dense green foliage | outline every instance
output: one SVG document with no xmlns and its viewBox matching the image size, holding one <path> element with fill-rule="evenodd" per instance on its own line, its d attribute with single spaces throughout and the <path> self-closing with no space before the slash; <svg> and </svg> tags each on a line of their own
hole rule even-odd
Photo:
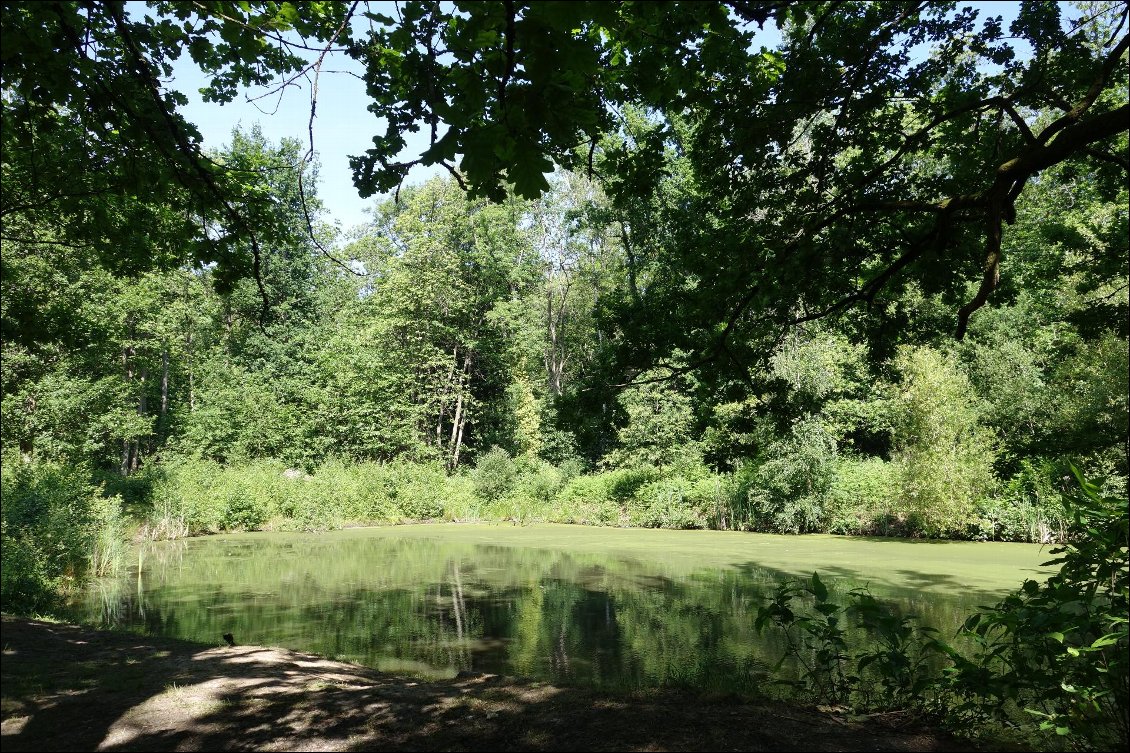
<svg viewBox="0 0 1130 753">
<path fill-rule="evenodd" d="M 2 515 L 0 519 L 0 598 L 6 610 L 33 611 L 53 607 L 60 592 L 80 586 L 86 577 L 113 574 L 119 567 L 126 548 L 126 524 L 120 497 L 100 495 L 90 482 L 86 471 L 52 463 L 30 467 L 5 457 L 3 468 L 4 484 Z"/>
<path fill-rule="evenodd" d="M 344 248 L 364 274 L 343 271 L 296 231 L 265 260 L 262 279 L 275 304 L 261 327 L 254 281 L 217 290 L 211 270 L 187 268 L 123 279 L 88 265 L 68 247 L 5 246 L 4 322 L 15 333 L 21 319 L 62 317 L 57 336 L 4 340 L 4 439 L 10 458 L 88 468 L 95 477 L 122 475 L 120 494 L 138 503 L 151 536 L 281 525 L 320 529 L 353 522 L 440 518 L 537 520 L 669 527 L 940 536 L 1039 541 L 1056 540 L 1067 522 L 1059 497 L 1072 484 L 1060 457 L 1070 452 L 1115 489 L 1126 476 L 1126 340 L 1118 328 L 1074 321 L 1085 309 L 1076 296 L 1026 291 L 1014 302 L 985 309 L 963 342 L 904 329 L 860 342 L 857 316 L 798 326 L 740 381 L 632 369 L 617 357 L 628 344 L 616 306 L 632 296 L 631 249 L 612 232 L 621 221 L 597 187 L 577 175 L 561 175 L 545 199 L 494 204 L 468 198 L 452 181 L 433 180 L 380 207 L 371 226 L 359 229 Z M 256 131 L 238 132 L 217 161 L 270 162 L 293 158 L 297 143 L 269 144 Z M 269 171 L 270 190 L 293 198 L 288 216 L 300 225 L 296 172 Z M 1078 209 L 1079 223 L 1119 214 L 1098 200 Z M 940 301 L 914 291 L 899 303 L 931 315 Z M 1087 251 L 1089 234 L 1059 241 L 1063 255 Z M 1102 284 L 1122 297 L 1117 273 Z M 317 480 L 295 485 L 283 473 Z M 1047 251 L 1016 246 L 1014 256 Z"/>
<path fill-rule="evenodd" d="M 1070 522 L 1068 543 L 1051 551 L 1062 556 L 1047 563 L 1061 566 L 1059 572 L 1044 583 L 1032 579 L 993 607 L 985 607 L 967 619 L 958 637 L 972 640 L 968 649 L 954 649 L 933 629 L 919 626 L 913 617 L 891 614 L 863 589 L 851 592 L 846 600 L 833 598 L 816 573 L 806 582 L 782 584 L 758 612 L 757 628 L 773 624 L 786 641 L 782 659 L 796 658 L 805 670 L 793 684 L 819 703 L 847 703 L 858 709 L 917 709 L 961 728 L 965 734 L 998 727 L 988 735 L 999 738 L 1001 729 L 1014 730 L 1034 741 L 1040 732 L 1062 738 L 1076 750 L 1118 750 L 1128 745 L 1128 669 L 1130 589 L 1130 555 L 1126 497 L 1104 496 L 1076 470 L 1081 487 L 1069 497 Z M 853 625 L 865 629 L 874 638 L 867 649 L 851 649 L 845 638 Z"/>
<path fill-rule="evenodd" d="M 988 611 L 971 616 L 963 630 L 978 640 L 979 652 L 970 662 L 959 662 L 955 678 L 959 688 L 972 697 L 965 709 L 989 715 L 1012 702 L 1039 720 L 1039 728 L 1099 750 L 1125 748 L 1130 741 L 1130 629 L 1130 567 L 1126 497 L 1103 496 L 1099 489 L 1080 476 L 1081 489 L 1069 505 L 1072 515 L 1069 543 L 1051 551 L 1061 556 L 1048 563 L 1060 565 L 1060 571 L 1045 583 L 1027 580 L 1017 592 Z"/>
<path fill-rule="evenodd" d="M 1013 24 L 947 2 L 400 3 L 396 19 L 357 3 L 124 3 L 118 1 L 3 4 L 0 411 L 3 452 L 3 608 L 36 611 L 81 578 L 113 569 L 127 532 L 157 538 L 270 527 L 315 530 L 353 523 L 445 519 L 1067 542 L 1061 574 L 1045 587 L 1032 584 L 969 627 L 988 653 L 960 666 L 970 715 L 1003 698 L 1038 711 L 1049 727 L 1102 746 L 1106 719 L 1125 710 L 1125 606 L 1125 510 L 1104 512 L 1128 482 L 1130 308 L 1126 3 L 1019 3 Z M 237 129 L 224 147 L 208 150 L 178 110 L 187 100 L 164 80 L 184 54 L 211 79 L 206 98 L 228 102 L 248 86 L 291 86 L 336 53 L 358 62 L 384 133 L 351 161 L 358 190 L 378 197 L 370 223 L 344 233 L 330 225 L 317 196 L 314 145 Z M 838 607 L 817 579 L 778 594 L 771 615 L 810 662 L 817 697 L 851 699 L 850 671 L 880 673 L 886 706 L 910 704 L 939 646 L 876 614 L 864 594 Z M 849 667 L 836 620 L 858 614 L 878 646 Z M 1072 510 L 1069 458 L 1099 483 Z M 403 186 L 410 165 L 445 165 L 452 177 Z M 402 154 L 406 132 L 430 133 L 429 148 L 415 159 Z M 797 620 L 789 603 L 814 598 L 819 618 Z M 780 45 L 761 47 L 754 27 L 777 26 Z"/>
</svg>

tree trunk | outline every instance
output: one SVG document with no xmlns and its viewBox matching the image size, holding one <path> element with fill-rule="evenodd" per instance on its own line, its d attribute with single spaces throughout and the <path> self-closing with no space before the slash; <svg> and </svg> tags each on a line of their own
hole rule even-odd
<svg viewBox="0 0 1130 753">
<path fill-rule="evenodd" d="M 445 393 L 440 395 L 440 407 L 435 430 L 435 443 L 438 450 L 442 445 L 442 434 L 443 420 L 446 415 L 446 408 L 448 401 L 448 394 Z M 453 350 L 453 358 L 447 379 L 444 385 L 444 390 L 450 390 L 455 372 L 456 364 L 458 359 L 457 346 Z"/>
<path fill-rule="evenodd" d="M 144 417 L 147 412 L 147 403 L 146 386 L 148 372 L 146 367 L 141 367 L 139 374 L 139 394 L 137 406 L 137 411 L 138 415 Z M 140 465 L 140 460 L 141 448 L 140 439 L 135 439 L 133 443 L 133 451 L 130 460 L 130 473 L 136 472 Z M 147 438 L 146 446 L 149 450 L 149 438 Z"/>
<path fill-rule="evenodd" d="M 556 330 L 553 312 L 553 300 L 552 277 L 547 281 L 546 290 L 546 296 L 547 306 L 546 311 L 547 333 L 547 347 L 545 361 L 549 388 L 552 394 L 560 394 L 554 391 L 554 369 L 556 345 Z"/>
<path fill-rule="evenodd" d="M 193 341 L 192 332 L 186 333 L 186 343 L 188 375 L 188 400 L 190 413 L 195 410 L 194 388 L 194 374 Z"/>
<path fill-rule="evenodd" d="M 549 390 L 555 395 L 561 395 L 563 391 L 563 379 L 565 363 L 567 359 L 565 351 L 565 326 L 568 294 L 572 284 L 564 269 L 559 274 L 551 277 L 547 282 L 547 306 L 546 310 L 547 340 L 545 362 Z M 555 311 L 555 282 L 559 282 L 560 292 Z"/>
<path fill-rule="evenodd" d="M 456 403 L 452 426 L 451 429 L 451 434 L 448 445 L 450 451 L 454 446 L 457 434 L 457 430 L 458 424 L 461 419 L 463 411 L 463 397 L 462 390 L 457 390 Z"/>
<path fill-rule="evenodd" d="M 462 441 L 464 433 L 464 429 L 467 419 L 467 415 L 468 411 L 464 410 L 458 425 L 458 433 L 455 445 L 454 450 L 451 468 L 454 472 L 458 467 Z"/>
<path fill-rule="evenodd" d="M 458 466 L 461 447 L 468 411 L 469 395 L 465 400 L 465 392 L 470 390 L 470 372 L 472 361 L 469 351 L 464 357 L 463 369 L 460 374 L 456 410 L 452 427 L 451 448 L 451 458 L 449 464 L 449 470 L 454 471 Z"/>
<path fill-rule="evenodd" d="M 162 366 L 161 389 L 161 397 L 160 414 L 163 424 L 168 408 L 168 389 L 169 361 L 168 348 L 162 349 Z"/>
<path fill-rule="evenodd" d="M 127 344 L 122 349 L 123 376 L 128 386 L 133 380 L 133 368 L 131 358 L 134 354 L 134 348 L 132 344 L 134 333 L 134 326 L 131 320 L 129 324 Z M 130 438 L 123 438 L 122 458 L 120 465 L 120 472 L 122 476 L 128 476 L 132 465 L 132 448 Z"/>
</svg>

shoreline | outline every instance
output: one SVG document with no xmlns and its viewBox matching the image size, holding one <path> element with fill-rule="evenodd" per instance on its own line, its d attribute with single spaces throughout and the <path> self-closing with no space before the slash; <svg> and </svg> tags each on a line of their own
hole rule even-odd
<svg viewBox="0 0 1130 753">
<path fill-rule="evenodd" d="M 61 750 L 666 750 L 959 751 L 976 749 L 973 744 L 936 730 L 909 725 L 897 713 L 854 718 L 843 712 L 674 691 L 625 696 L 496 675 L 465 675 L 437 681 L 395 675 L 306 653 L 259 646 L 220 647 L 4 615 L 3 620 L 2 720 L 0 734 L 4 751 Z"/>
</svg>

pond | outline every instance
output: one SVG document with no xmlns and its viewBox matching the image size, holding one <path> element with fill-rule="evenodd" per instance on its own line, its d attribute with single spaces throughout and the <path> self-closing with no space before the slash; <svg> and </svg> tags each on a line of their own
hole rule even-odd
<svg viewBox="0 0 1130 753">
<path fill-rule="evenodd" d="M 238 643 L 287 647 L 392 671 L 440 678 L 463 671 L 496 673 L 623 691 L 668 687 L 753 695 L 785 648 L 780 634 L 754 631 L 757 608 L 782 580 L 819 574 L 839 596 L 863 584 L 895 612 L 914 615 L 949 638 L 971 610 L 995 602 L 1027 578 L 1051 575 L 1039 565 L 1052 557 L 1038 545 L 756 534 L 729 532 L 599 528 L 557 525 L 516 526 L 451 524 L 352 529 L 323 533 L 256 533 L 209 537 L 145 545 L 126 578 L 99 584 L 73 606 L 72 617 L 81 622 L 215 644 L 230 632 Z"/>
</svg>

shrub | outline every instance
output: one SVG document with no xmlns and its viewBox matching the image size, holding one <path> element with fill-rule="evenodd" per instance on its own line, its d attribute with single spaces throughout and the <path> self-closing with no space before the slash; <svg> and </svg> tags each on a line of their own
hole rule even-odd
<svg viewBox="0 0 1130 753">
<path fill-rule="evenodd" d="M 827 499 L 827 531 L 831 533 L 854 535 L 862 535 L 880 532 L 884 517 L 891 514 L 893 502 L 898 491 L 897 468 L 879 458 L 869 457 L 865 458 L 838 458 L 834 464 L 832 477 Z"/>
<path fill-rule="evenodd" d="M 1047 543 L 1062 541 L 1066 535 L 1067 524 L 1062 511 L 1057 512 L 1035 504 L 1028 498 L 1009 495 L 980 500 L 977 504 L 975 519 L 970 528 L 969 537 L 975 540 L 981 540 Z"/>
<path fill-rule="evenodd" d="M 750 496 L 750 492 L 756 489 L 759 466 L 753 462 L 746 462 L 739 466 L 733 475 L 731 483 L 731 493 L 729 497 L 729 509 L 727 517 L 731 528 L 735 530 L 753 530 L 755 526 L 755 518 Z"/>
<path fill-rule="evenodd" d="M 148 526 L 151 533 L 157 530 L 176 532 L 179 520 L 190 534 L 234 530 L 255 530 L 275 516 L 286 516 L 298 509 L 299 503 L 286 493 L 283 473 L 287 467 L 278 461 L 256 461 L 245 465 L 225 467 L 213 461 L 183 458 L 167 462 L 153 488 L 153 503 Z"/>
<path fill-rule="evenodd" d="M 121 563 L 125 552 L 124 529 L 120 497 L 103 498 L 85 475 L 73 467 L 53 463 L 29 464 L 18 462 L 3 463 L 3 481 L 0 499 L 0 603 L 5 611 L 32 612 L 50 609 L 61 591 L 82 581 L 87 575 L 110 575 Z"/>
<path fill-rule="evenodd" d="M 548 463 L 541 462 L 534 473 L 525 475 L 522 480 L 522 488 L 529 497 L 547 505 L 553 501 L 564 482 L 564 476 L 559 470 Z"/>
<path fill-rule="evenodd" d="M 798 533 L 821 530 L 825 517 L 825 507 L 832 479 L 836 450 L 835 440 L 825 429 L 819 418 L 810 417 L 795 422 L 789 436 L 773 442 L 767 450 L 765 459 L 752 475 L 746 477 L 746 492 L 755 528 L 785 533 Z"/>
<path fill-rule="evenodd" d="M 692 508 L 686 497 L 689 485 L 682 479 L 676 477 L 650 483 L 641 487 L 629 510 L 630 525 L 644 527 L 680 529 L 694 529 L 707 527 L 705 518 Z"/>
<path fill-rule="evenodd" d="M 148 527 L 152 534 L 157 535 L 161 532 L 175 533 L 182 530 L 188 535 L 219 529 L 222 512 L 220 501 L 213 496 L 213 482 L 223 468 L 214 461 L 178 458 L 164 463 L 162 476 L 155 482 L 153 490 L 153 506 Z"/>
<path fill-rule="evenodd" d="M 1063 542 L 1066 538 L 1069 521 L 1064 506 L 1064 493 L 1070 493 L 1072 476 L 1067 465 L 1059 461 L 1025 459 L 1020 461 L 1018 471 L 1003 487 L 997 496 L 983 499 L 977 505 L 976 518 L 970 529 L 970 537 L 979 540 L 1027 541 L 1041 543 Z"/>
<path fill-rule="evenodd" d="M 1075 747 L 1102 750 L 1126 749 L 1128 744 L 1128 698 L 1130 579 L 1128 556 L 1130 521 L 1127 498 L 1105 497 L 1075 469 L 1081 489 L 1067 500 L 1072 519 L 1068 543 L 1050 551 L 1061 556 L 1046 564 L 1060 564 L 1060 571 L 1044 583 L 1031 580 L 991 609 L 970 616 L 962 631 L 977 642 L 980 650 L 970 659 L 960 659 L 955 673 L 957 686 L 966 696 L 963 714 L 1002 721 L 1001 707 L 1013 700 L 1039 722 L 1039 729 L 1068 739 Z"/>
<path fill-rule="evenodd" d="M 575 457 L 569 457 L 558 464 L 557 468 L 561 476 L 562 484 L 566 484 L 573 479 L 582 475 L 587 469 L 583 460 Z"/>
<path fill-rule="evenodd" d="M 390 473 L 396 508 L 402 520 L 429 520 L 442 517 L 452 495 L 458 491 L 462 491 L 457 484 L 449 484 L 449 480 L 443 468 L 438 462 L 429 464 L 398 461 L 385 466 Z"/>
<path fill-rule="evenodd" d="M 441 518 L 467 517 L 467 511 L 478 508 L 468 480 L 462 476 L 448 477 L 440 465 L 400 461 L 384 464 L 329 461 L 309 475 L 277 461 L 256 461 L 228 468 L 208 460 L 180 459 L 167 462 L 154 482 L 153 504 L 145 530 L 151 538 L 173 538 L 190 534 L 234 530 L 254 530 L 266 526 L 283 529 L 320 530 L 339 527 L 350 522 L 384 523 Z"/>
<path fill-rule="evenodd" d="M 777 667 L 790 657 L 802 669 L 797 680 L 779 682 L 793 687 L 815 703 L 849 704 L 857 710 L 939 710 L 943 691 L 934 668 L 939 658 L 953 651 L 935 637 L 935 629 L 918 625 L 915 617 L 900 615 L 878 601 L 865 589 L 855 589 L 843 596 L 844 605 L 830 599 L 830 590 L 815 572 L 809 580 L 781 583 L 771 599 L 759 607 L 754 627 L 760 632 L 772 623 L 784 640 L 785 652 Z"/>
<path fill-rule="evenodd" d="M 387 466 L 382 463 L 367 463 L 347 464 L 341 463 L 325 464 L 319 468 L 315 476 L 324 478 L 329 470 L 333 470 L 335 474 L 348 475 L 350 493 L 343 502 L 343 515 L 349 520 L 360 522 L 391 522 L 397 520 L 399 515 L 390 492 L 387 478 Z"/>
<path fill-rule="evenodd" d="M 488 503 L 507 495 L 513 487 L 518 475 L 518 468 L 514 460 L 507 451 L 495 445 L 487 452 L 479 456 L 471 475 L 475 496 Z"/>
<path fill-rule="evenodd" d="M 718 529 L 727 529 L 730 523 L 729 519 L 730 501 L 733 494 L 733 479 L 732 475 L 709 474 L 694 481 L 688 490 L 687 497 L 693 507 L 698 510 L 707 522 L 707 527 Z"/>
<path fill-rule="evenodd" d="M 238 478 L 237 474 L 229 470 L 224 473 L 224 502 L 220 525 L 222 529 L 251 531 L 256 530 L 271 516 L 268 508 L 263 503 L 263 490 L 247 480 Z"/>
<path fill-rule="evenodd" d="M 555 522 L 565 522 L 595 525 L 613 525 L 620 521 L 620 507 L 613 493 L 613 472 L 575 477 L 565 485 L 558 495 L 559 511 L 555 517 Z"/>
<path fill-rule="evenodd" d="M 972 388 L 968 380 L 949 357 L 929 348 L 903 349 L 894 363 L 904 377 L 897 400 L 894 439 L 896 450 L 894 461 L 898 469 L 899 511 L 908 513 L 912 524 L 923 534 L 930 537 L 941 537 L 955 532 L 961 534 L 973 520 L 976 502 L 990 492 L 993 486 L 994 438 L 992 432 L 979 424 L 979 406 L 972 397 Z"/>
<path fill-rule="evenodd" d="M 700 476 L 671 476 L 645 484 L 636 493 L 629 508 L 629 517 L 632 525 L 678 529 L 700 529 L 719 526 L 729 508 L 729 487 L 720 476 L 708 474 Z"/>
<path fill-rule="evenodd" d="M 622 506 L 632 500 L 643 486 L 653 481 L 659 480 L 663 475 L 659 468 L 652 466 L 633 466 L 606 472 L 600 475 L 607 479 L 609 493 L 612 499 Z"/>
</svg>

